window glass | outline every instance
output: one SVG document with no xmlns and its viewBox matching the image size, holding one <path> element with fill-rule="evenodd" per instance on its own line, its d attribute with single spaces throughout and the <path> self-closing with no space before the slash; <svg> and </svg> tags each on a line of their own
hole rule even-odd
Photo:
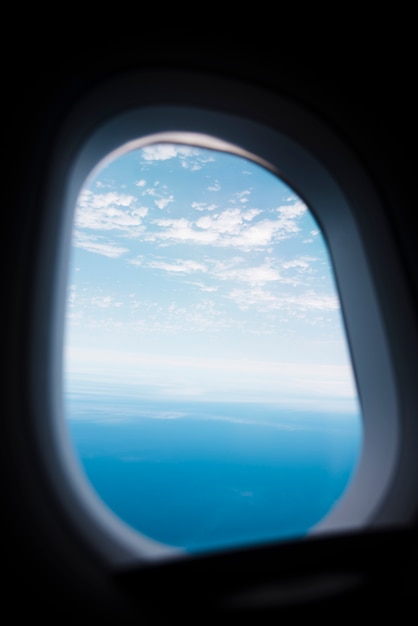
<svg viewBox="0 0 418 626">
<path fill-rule="evenodd" d="M 256 163 L 233 154 L 181 144 L 157 143 L 122 153 L 98 166 L 80 190 L 74 217 L 67 295 L 63 376 L 65 415 L 71 442 L 86 477 L 106 506 L 133 528 L 152 539 L 193 553 L 303 536 L 330 511 L 343 494 L 355 470 L 362 443 L 361 415 L 330 258 L 320 227 L 301 198 L 276 175 Z"/>
</svg>

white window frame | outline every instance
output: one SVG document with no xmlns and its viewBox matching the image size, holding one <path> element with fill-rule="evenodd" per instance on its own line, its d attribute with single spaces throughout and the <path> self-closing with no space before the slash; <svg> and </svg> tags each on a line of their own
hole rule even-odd
<svg viewBox="0 0 418 626">
<path fill-rule="evenodd" d="M 378 280 L 378 272 L 390 268 L 400 307 L 406 296 L 398 260 L 389 235 L 380 198 L 366 171 L 337 134 L 310 112 L 278 96 L 250 86 L 200 74 L 158 71 L 128 74 L 100 84 L 84 96 L 68 116 L 56 138 L 50 164 L 39 255 L 37 259 L 30 374 L 35 433 L 50 485 L 74 528 L 105 562 L 116 565 L 182 556 L 182 552 L 140 536 L 109 511 L 100 502 L 82 476 L 72 452 L 63 415 L 62 358 L 68 263 L 75 203 L 84 180 L 102 160 L 133 141 L 136 148 L 157 141 L 174 141 L 225 150 L 253 159 L 273 170 L 296 191 L 313 213 L 327 241 L 333 265 L 363 417 L 363 448 L 356 472 L 341 500 L 321 522 L 311 529 L 310 535 L 408 522 L 416 508 L 417 461 L 405 442 L 404 429 L 416 430 L 411 413 L 417 398 L 404 395 L 402 407 L 400 381 L 405 370 L 415 365 L 412 352 L 400 354 L 394 346 L 405 345 L 413 333 L 413 321 L 408 319 L 400 330 L 383 307 L 396 293 Z"/>
</svg>

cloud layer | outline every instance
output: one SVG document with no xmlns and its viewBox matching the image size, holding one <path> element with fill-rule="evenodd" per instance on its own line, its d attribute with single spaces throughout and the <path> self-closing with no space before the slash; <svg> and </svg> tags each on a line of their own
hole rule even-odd
<svg viewBox="0 0 418 626">
<path fill-rule="evenodd" d="M 308 208 L 290 188 L 268 171 L 242 158 L 189 146 L 157 144 L 123 156 L 100 171 L 80 193 L 75 211 L 72 239 L 72 254 L 67 304 L 68 340 L 79 345 L 104 346 L 108 351 L 133 345 L 153 347 L 160 353 L 211 354 L 217 349 L 229 363 L 231 354 L 251 355 L 258 363 L 277 354 L 280 362 L 327 362 L 349 367 L 339 304 L 328 253 L 318 225 Z"/>
</svg>

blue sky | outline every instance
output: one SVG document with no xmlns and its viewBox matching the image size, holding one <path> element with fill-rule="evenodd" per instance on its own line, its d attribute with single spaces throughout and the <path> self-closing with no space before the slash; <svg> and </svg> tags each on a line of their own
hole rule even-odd
<svg viewBox="0 0 418 626">
<path fill-rule="evenodd" d="M 339 303 L 326 246 L 317 223 L 298 195 L 273 174 L 243 157 L 189 146 L 160 143 L 130 151 L 96 169 L 80 192 L 75 212 L 67 295 L 64 370 L 65 381 L 129 385 L 144 399 L 266 402 L 302 408 L 328 409 L 333 411 L 357 409 L 356 394 Z"/>
</svg>

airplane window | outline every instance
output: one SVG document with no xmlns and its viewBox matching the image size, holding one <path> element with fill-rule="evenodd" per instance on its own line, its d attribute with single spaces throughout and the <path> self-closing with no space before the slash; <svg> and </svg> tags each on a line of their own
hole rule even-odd
<svg viewBox="0 0 418 626">
<path fill-rule="evenodd" d="M 74 215 L 67 292 L 63 370 L 66 423 L 74 451 L 87 480 L 103 503 L 128 526 L 153 540 L 191 554 L 304 536 L 334 508 L 354 476 L 362 445 L 362 418 L 330 255 L 318 222 L 297 192 L 266 167 L 236 154 L 180 143 L 159 142 L 124 150 L 98 164 L 80 190 Z"/>
</svg>

